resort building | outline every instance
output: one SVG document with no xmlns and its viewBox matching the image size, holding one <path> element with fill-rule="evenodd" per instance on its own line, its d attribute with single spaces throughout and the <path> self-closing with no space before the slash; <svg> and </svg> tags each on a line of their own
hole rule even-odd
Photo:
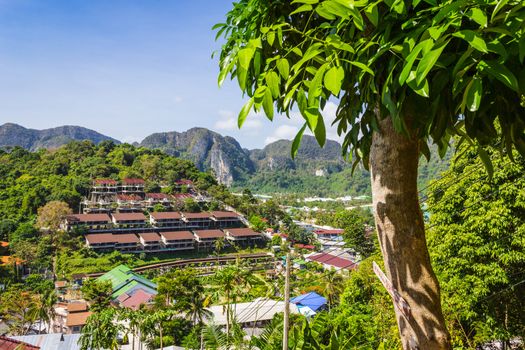
<svg viewBox="0 0 525 350">
<path fill-rule="evenodd" d="M 238 227 L 242 225 L 241 216 L 235 212 L 227 211 L 212 211 L 210 214 L 210 219 L 215 223 L 215 227 L 219 228 L 232 227 Z"/>
<path fill-rule="evenodd" d="M 211 230 L 198 230 L 194 231 L 198 249 L 209 249 L 214 247 L 216 241 L 221 238 L 224 239 L 227 237 L 223 231 L 216 229 Z"/>
<path fill-rule="evenodd" d="M 188 231 L 175 231 L 171 232 L 160 232 L 162 243 L 166 249 L 166 250 L 170 250 L 174 251 L 179 250 L 190 250 L 194 249 L 195 245 L 195 237 L 192 232 Z"/>
<path fill-rule="evenodd" d="M 66 230 L 70 230 L 77 227 L 82 227 L 88 230 L 93 231 L 102 230 L 106 230 L 111 227 L 112 220 L 108 214 L 101 213 L 96 214 L 74 214 L 66 216 L 66 218 L 63 227 Z"/>
<path fill-rule="evenodd" d="M 119 228 L 125 228 L 129 229 L 138 228 L 144 228 L 146 225 L 146 219 L 145 215 L 141 212 L 137 213 L 112 213 L 112 219 L 113 223 Z"/>
<path fill-rule="evenodd" d="M 143 233 L 138 234 L 142 250 L 149 252 L 162 250 L 163 246 L 161 238 L 159 234 L 155 232 L 147 232 Z"/>
<path fill-rule="evenodd" d="M 252 245 L 263 241 L 263 238 L 261 234 L 249 228 L 228 228 L 224 230 L 227 239 L 232 243 L 243 246 Z"/>
<path fill-rule="evenodd" d="M 146 182 L 142 179 L 136 178 L 127 178 L 122 180 L 122 183 L 120 187 L 120 192 L 125 193 L 135 193 L 140 194 L 144 193 L 145 183 Z"/>
<path fill-rule="evenodd" d="M 178 212 L 151 212 L 150 215 L 150 224 L 155 227 L 160 228 L 167 227 L 175 229 L 181 227 L 186 223 L 183 220 L 182 214 Z"/>
<path fill-rule="evenodd" d="M 198 213 L 194 213 L 182 212 L 183 221 L 185 222 L 185 226 L 190 229 L 201 229 L 208 228 L 212 227 L 212 222 L 210 217 L 210 213 L 202 212 Z"/>
</svg>

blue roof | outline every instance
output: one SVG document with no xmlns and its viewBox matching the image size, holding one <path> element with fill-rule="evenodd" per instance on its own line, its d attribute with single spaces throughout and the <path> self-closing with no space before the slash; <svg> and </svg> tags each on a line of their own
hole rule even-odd
<svg viewBox="0 0 525 350">
<path fill-rule="evenodd" d="M 305 294 L 295 297 L 290 300 L 290 302 L 295 304 L 309 307 L 311 310 L 316 311 L 327 304 L 327 299 L 320 295 L 314 292 L 310 292 L 310 293 Z"/>
</svg>

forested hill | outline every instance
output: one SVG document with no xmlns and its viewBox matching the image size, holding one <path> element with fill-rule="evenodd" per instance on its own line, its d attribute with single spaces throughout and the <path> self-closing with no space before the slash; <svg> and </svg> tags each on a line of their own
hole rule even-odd
<svg viewBox="0 0 525 350">
<path fill-rule="evenodd" d="M 71 141 L 75 141 L 89 140 L 96 144 L 106 140 L 109 140 L 117 144 L 121 142 L 109 137 L 101 134 L 95 131 L 79 126 L 63 126 L 41 130 L 29 129 L 13 123 L 7 123 L 0 126 L 0 148 L 7 147 L 19 146 L 29 150 L 35 150 L 44 148 L 51 149 L 59 147 Z"/>
<path fill-rule="evenodd" d="M 212 171 L 220 182 L 232 187 L 235 191 L 247 188 L 258 193 L 293 193 L 306 196 L 330 196 L 370 194 L 369 172 L 358 167 L 352 176 L 350 163 L 344 161 L 341 155 L 341 145 L 334 141 L 328 140 L 324 148 L 319 147 L 313 136 L 304 136 L 296 158 L 292 159 L 290 155 L 291 140 L 280 140 L 269 144 L 262 149 L 246 150 L 232 137 L 222 135 L 204 128 L 193 128 L 183 132 L 170 132 L 156 133 L 146 137 L 139 145 L 151 149 L 158 149 L 168 154 L 194 162 L 201 171 Z M 85 128 L 73 126 L 66 126 L 43 130 L 27 129 L 15 124 L 5 124 L 0 127 L 0 148 L 17 145 L 29 150 L 45 148 L 56 148 L 73 140 L 90 140 L 96 144 L 106 140 L 118 141 Z M 443 160 L 439 158 L 435 149 L 431 147 L 432 157 L 429 163 L 422 159 L 420 170 L 419 184 L 424 187 L 429 180 L 437 178 L 448 166 L 450 154 Z"/>
<path fill-rule="evenodd" d="M 112 178 L 116 180 L 124 178 L 143 178 L 146 182 L 146 192 L 171 192 L 170 184 L 179 179 L 190 179 L 203 188 L 217 183 L 210 174 L 200 172 L 191 161 L 184 160 L 167 155 L 161 151 L 135 147 L 129 144 L 117 145 L 108 141 L 95 145 L 87 140 L 80 142 L 72 142 L 55 150 L 42 150 L 31 152 L 18 147 L 8 152 L 0 151 L 0 220 L 0 237 L 3 230 L 9 229 L 3 225 L 7 222 L 16 227 L 20 223 L 32 220 L 40 207 L 50 201 L 65 201 L 73 211 L 78 211 L 80 202 L 88 193 L 93 178 Z"/>
</svg>

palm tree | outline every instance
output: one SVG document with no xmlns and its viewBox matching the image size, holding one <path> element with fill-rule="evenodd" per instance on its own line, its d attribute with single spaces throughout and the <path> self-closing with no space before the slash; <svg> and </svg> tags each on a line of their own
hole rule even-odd
<svg viewBox="0 0 525 350">
<path fill-rule="evenodd" d="M 236 287 L 237 280 L 236 276 L 237 270 L 230 266 L 225 267 L 227 268 L 221 269 L 216 271 L 215 275 L 215 279 L 222 288 L 222 293 L 226 298 L 225 310 L 226 314 L 226 334 L 229 335 L 230 319 L 230 304 L 232 293 Z"/>
<path fill-rule="evenodd" d="M 209 299 L 200 295 L 199 295 L 192 298 L 187 304 L 185 308 L 187 316 L 191 321 L 193 325 L 202 325 L 203 321 L 211 316 L 211 312 L 207 308 Z"/>
<path fill-rule="evenodd" d="M 160 346 L 160 350 L 163 350 L 163 324 L 168 321 L 174 316 L 176 312 L 170 309 L 165 310 L 157 310 L 145 315 L 141 324 L 141 333 L 145 336 L 149 338 L 151 343 L 153 343 L 158 332 L 159 336 Z"/>
<path fill-rule="evenodd" d="M 51 325 L 52 321 L 54 321 L 56 316 L 56 312 L 54 306 L 56 303 L 58 298 L 54 290 L 50 290 L 45 292 L 44 294 L 40 295 L 40 300 L 39 304 L 40 307 L 38 311 L 38 316 L 40 320 L 40 323 L 45 322 L 47 326 L 48 333 L 52 333 L 51 329 Z"/>
<path fill-rule="evenodd" d="M 124 327 L 116 322 L 116 311 L 112 307 L 93 314 L 88 318 L 86 324 L 82 329 L 82 333 L 79 340 L 81 350 L 89 350 L 87 349 L 98 350 L 105 349 L 110 350 L 114 350 L 118 349 L 117 337 L 119 332 Z"/>
<path fill-rule="evenodd" d="M 338 297 L 342 292 L 344 287 L 343 282 L 343 277 L 335 269 L 327 270 L 323 276 L 323 293 L 327 296 L 329 309 L 329 311 L 336 301 Z"/>
</svg>

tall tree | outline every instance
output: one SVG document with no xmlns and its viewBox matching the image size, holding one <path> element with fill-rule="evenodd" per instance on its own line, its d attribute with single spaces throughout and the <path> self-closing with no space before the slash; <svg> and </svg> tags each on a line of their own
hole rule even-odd
<svg viewBox="0 0 525 350">
<path fill-rule="evenodd" d="M 114 350 L 118 349 L 117 337 L 123 326 L 116 322 L 116 316 L 117 318 L 116 310 L 112 308 L 108 308 L 98 312 L 94 313 L 90 316 L 88 318 L 86 323 L 82 329 L 81 335 L 78 342 L 81 350 L 95 349 L 100 350 L 105 349 L 110 350 Z"/>
<path fill-rule="evenodd" d="M 292 155 L 297 152 L 302 135 L 308 127 L 322 146 L 326 138 L 325 122 L 321 112 L 331 97 L 339 102 L 335 122 L 338 133 L 344 137 L 343 150 L 354 157 L 355 166 L 360 162 L 371 169 L 373 200 L 377 230 L 387 275 L 412 310 L 407 318 L 396 308 L 398 326 L 404 349 L 450 349 L 451 345 L 440 302 L 440 288 L 430 262 L 417 188 L 417 171 L 420 154 L 429 155 L 427 142 L 431 139 L 438 144 L 441 156 L 445 153 L 451 135 L 458 135 L 476 147 L 487 168 L 492 169 L 484 147 L 491 139 L 502 138 L 501 146 L 508 151 L 514 147 L 525 155 L 525 117 L 523 99 L 525 88 L 523 65 L 525 50 L 522 26 L 523 10 L 521 1 L 488 1 L 482 2 L 417 0 L 393 1 L 297 0 L 290 2 L 263 0 L 240 0 L 226 16 L 226 22 L 214 26 L 226 39 L 220 55 L 219 85 L 229 75 L 237 78 L 241 90 L 249 96 L 239 115 L 239 127 L 243 124 L 251 109 L 263 110 L 271 121 L 276 110 L 289 116 L 292 108 L 297 107 L 305 121 L 292 145 Z M 497 119 L 500 129 L 494 126 Z"/>
<path fill-rule="evenodd" d="M 492 179 L 478 171 L 481 166 L 472 152 L 467 152 L 465 157 L 454 160 L 449 170 L 444 174 L 444 178 L 459 178 L 453 185 L 445 186 L 438 180 L 431 187 L 428 205 L 430 213 L 429 247 L 433 263 L 443 289 L 444 309 L 456 347 L 474 348 L 495 339 L 506 342 L 525 334 L 525 318 L 523 303 L 525 292 L 525 191 L 525 159 L 515 153 L 515 164 L 503 158 L 496 152 L 490 152 L 495 171 Z"/>
</svg>

